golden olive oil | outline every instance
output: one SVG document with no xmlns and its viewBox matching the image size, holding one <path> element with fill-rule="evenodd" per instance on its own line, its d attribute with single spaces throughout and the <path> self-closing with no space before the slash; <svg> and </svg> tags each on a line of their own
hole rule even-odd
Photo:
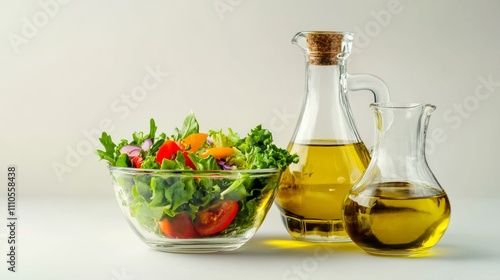
<svg viewBox="0 0 500 280">
<path fill-rule="evenodd" d="M 416 188 L 409 183 L 401 182 L 389 182 L 367 187 L 370 192 L 363 191 L 362 193 L 371 193 L 371 195 L 351 194 L 346 198 L 344 209 L 344 218 L 346 230 L 354 242 L 369 253 L 387 255 L 416 255 L 426 251 L 437 243 L 443 235 L 448 226 L 450 218 L 450 205 L 447 195 L 441 191 L 423 187 Z"/>
<path fill-rule="evenodd" d="M 299 163 L 290 165 L 282 175 L 278 189 L 278 193 L 275 201 L 283 216 L 284 223 L 292 237 L 299 239 L 314 241 L 350 241 L 343 227 L 341 216 L 343 201 L 353 185 L 363 174 L 370 160 L 369 153 L 363 143 L 349 143 L 345 144 L 334 141 L 323 140 L 305 144 L 292 143 L 288 148 L 291 153 L 297 153 L 300 157 Z"/>
</svg>

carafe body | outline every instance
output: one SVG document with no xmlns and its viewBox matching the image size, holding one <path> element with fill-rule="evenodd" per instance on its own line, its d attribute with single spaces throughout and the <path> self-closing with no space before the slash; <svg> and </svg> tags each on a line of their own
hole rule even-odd
<svg viewBox="0 0 500 280">
<path fill-rule="evenodd" d="M 346 32 L 300 32 L 291 41 L 303 49 L 306 59 L 306 94 L 297 126 L 288 147 L 289 152 L 299 154 L 300 160 L 297 164 L 293 164 L 282 174 L 275 202 L 281 212 L 285 227 L 293 238 L 308 241 L 350 241 L 344 229 L 341 217 L 342 206 L 345 196 L 357 180 L 362 176 L 370 161 L 370 156 L 356 129 L 347 96 L 347 91 L 360 90 L 369 90 L 374 93 L 375 101 L 389 102 L 389 94 L 385 83 L 376 77 L 366 74 L 349 75 L 346 70 L 346 61 L 352 46 L 353 34 Z"/>
</svg>

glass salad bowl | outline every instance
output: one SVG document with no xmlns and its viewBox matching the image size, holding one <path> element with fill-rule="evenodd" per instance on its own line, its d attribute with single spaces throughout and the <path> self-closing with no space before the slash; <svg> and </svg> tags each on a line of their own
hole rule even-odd
<svg viewBox="0 0 500 280">
<path fill-rule="evenodd" d="M 197 253 L 227 251 L 238 249 L 253 236 L 262 223 L 274 200 L 281 171 L 277 169 L 233 170 L 208 171 L 143 169 L 109 166 L 112 181 L 117 200 L 124 216 L 132 229 L 143 242 L 157 250 L 181 253 Z"/>
</svg>

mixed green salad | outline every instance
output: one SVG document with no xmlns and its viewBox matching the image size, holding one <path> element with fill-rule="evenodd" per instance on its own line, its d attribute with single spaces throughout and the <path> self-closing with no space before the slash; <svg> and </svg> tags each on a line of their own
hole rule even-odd
<svg viewBox="0 0 500 280">
<path fill-rule="evenodd" d="M 141 227 L 147 231 L 171 238 L 195 238 L 227 234 L 246 230 L 254 225 L 258 207 L 268 203 L 277 186 L 279 172 L 269 172 L 270 176 L 257 176 L 248 170 L 276 169 L 282 171 L 290 164 L 298 162 L 298 156 L 274 145 L 271 132 L 259 125 L 251 130 L 245 137 L 241 137 L 231 129 L 200 132 L 199 123 L 192 112 L 185 119 L 181 128 L 176 128 L 173 134 L 168 136 L 164 133 L 157 134 L 156 122 L 151 118 L 149 133 L 137 132 L 133 133 L 131 141 L 125 140 L 115 143 L 107 133 L 103 131 L 100 141 L 105 149 L 96 151 L 100 158 L 107 161 L 110 166 L 150 171 L 148 176 L 123 172 L 112 178 L 120 187 L 126 198 L 124 204 L 128 205 L 130 215 L 135 218 Z M 199 172 L 192 172 L 192 176 L 161 175 L 161 170 L 182 171 L 197 170 L 212 174 L 204 176 Z M 214 176 L 213 174 L 222 170 L 234 170 L 235 176 Z"/>
</svg>

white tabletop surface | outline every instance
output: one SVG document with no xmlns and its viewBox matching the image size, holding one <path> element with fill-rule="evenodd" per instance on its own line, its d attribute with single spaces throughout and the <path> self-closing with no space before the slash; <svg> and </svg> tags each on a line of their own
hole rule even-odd
<svg viewBox="0 0 500 280">
<path fill-rule="evenodd" d="M 245 246 L 233 252 L 212 254 L 178 254 L 155 251 L 141 242 L 125 222 L 113 197 L 105 198 L 79 198 L 55 197 L 42 199 L 21 197 L 18 202 L 18 228 L 17 237 L 18 245 L 16 273 L 7 271 L 6 256 L 6 226 L 0 227 L 1 251 L 0 279 L 99 279 L 112 280 L 167 279 L 335 279 L 435 279 L 452 280 L 475 279 L 500 279 L 500 199 L 486 199 L 452 200 L 452 217 L 450 225 L 444 236 L 427 257 L 413 258 L 378 257 L 367 255 L 353 244 L 314 244 L 291 240 L 281 222 L 278 211 L 274 206 L 256 235 Z M 6 222 L 6 216 L 0 216 Z"/>
</svg>

